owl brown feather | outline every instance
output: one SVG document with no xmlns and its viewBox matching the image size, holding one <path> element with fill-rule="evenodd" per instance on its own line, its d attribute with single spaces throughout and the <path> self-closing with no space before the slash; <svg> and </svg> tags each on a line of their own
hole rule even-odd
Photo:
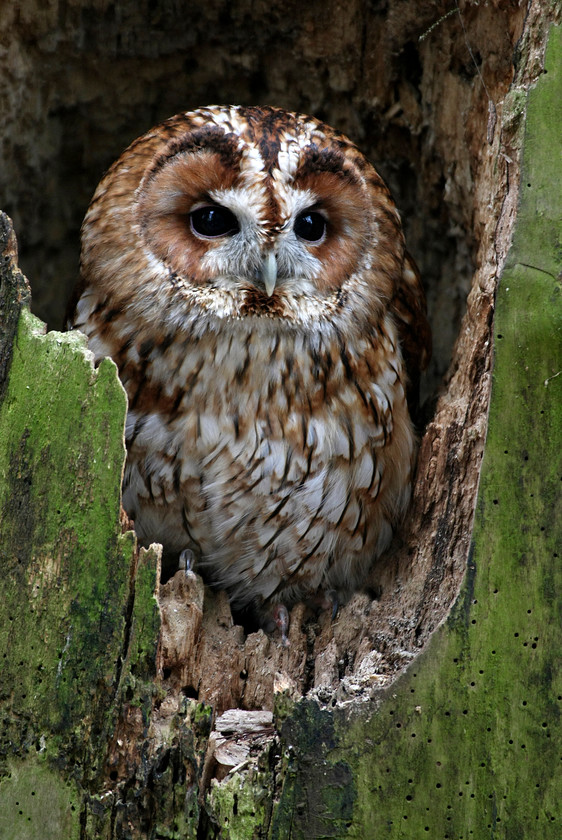
<svg viewBox="0 0 562 840">
<path fill-rule="evenodd" d="M 122 500 L 142 542 L 160 541 L 170 558 L 189 548 L 200 571 L 212 585 L 227 589 L 234 607 L 265 611 L 275 604 L 289 605 L 320 590 L 338 590 L 342 599 L 364 581 L 373 560 L 386 549 L 408 506 L 416 445 L 406 399 L 409 377 L 415 383 L 429 356 L 430 336 L 419 275 L 405 248 L 399 216 L 386 185 L 359 150 L 345 137 L 315 119 L 272 108 L 212 107 L 175 116 L 130 145 L 99 184 L 83 224 L 80 287 L 71 325 L 85 332 L 96 357 L 113 357 L 130 401 L 126 427 L 127 458 Z"/>
</svg>

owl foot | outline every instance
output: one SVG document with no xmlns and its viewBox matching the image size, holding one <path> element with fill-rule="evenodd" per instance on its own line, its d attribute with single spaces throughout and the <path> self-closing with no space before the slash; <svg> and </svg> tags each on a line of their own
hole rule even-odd
<svg viewBox="0 0 562 840">
<path fill-rule="evenodd" d="M 278 628 L 281 634 L 281 639 L 283 647 L 289 647 L 290 643 L 287 636 L 289 625 L 289 614 L 287 608 L 282 604 L 277 604 L 272 611 L 272 618 L 275 624 Z"/>
<path fill-rule="evenodd" d="M 193 570 L 195 562 L 195 556 L 193 552 L 189 549 L 184 549 L 180 554 L 178 560 L 178 570 L 183 570 L 186 574 Z"/>
</svg>

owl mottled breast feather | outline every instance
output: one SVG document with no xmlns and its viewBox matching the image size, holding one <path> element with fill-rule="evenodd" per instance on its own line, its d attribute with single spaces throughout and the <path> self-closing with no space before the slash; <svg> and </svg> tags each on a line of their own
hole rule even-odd
<svg viewBox="0 0 562 840">
<path fill-rule="evenodd" d="M 290 605 L 319 591 L 337 590 L 341 599 L 363 582 L 374 559 L 386 549 L 408 506 L 416 446 L 406 395 L 427 362 L 430 341 L 419 275 L 405 248 L 399 216 L 389 192 L 374 168 L 347 138 L 313 118 L 272 108 L 211 107 L 173 117 L 134 142 L 110 169 L 96 191 L 83 225 L 81 279 L 70 324 L 84 331 L 97 358 L 108 355 L 116 361 L 129 401 L 126 429 L 127 456 L 122 501 L 143 543 L 159 541 L 172 561 L 186 548 L 194 555 L 197 568 L 211 584 L 226 589 L 235 608 L 255 607 L 263 613 L 274 604 Z"/>
</svg>

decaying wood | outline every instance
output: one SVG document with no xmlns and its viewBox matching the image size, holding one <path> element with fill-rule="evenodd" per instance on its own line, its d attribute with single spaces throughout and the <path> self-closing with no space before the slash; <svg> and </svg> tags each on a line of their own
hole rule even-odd
<svg viewBox="0 0 562 840">
<path fill-rule="evenodd" d="M 95 372 L 77 336 L 41 336 L 27 314 L 20 322 L 22 346 L 29 340 L 45 367 L 28 376 L 46 406 L 77 365 L 81 376 L 72 384 L 96 434 L 95 457 L 70 457 L 60 474 L 39 472 L 52 455 L 50 439 L 31 451 L 32 420 L 23 424 L 0 482 L 13 491 L 0 522 L 2 568 L 8 582 L 2 614 L 4 730 L 0 754 L 0 782 L 4 812 L 40 821 L 34 800 L 48 801 L 54 829 L 44 827 L 44 837 L 119 838 L 366 837 L 375 820 L 388 837 L 399 837 L 406 825 L 415 837 L 472 831 L 477 839 L 511 826 L 514 837 L 531 819 L 546 837 L 558 818 L 553 805 L 561 799 L 540 761 L 558 761 L 553 663 L 557 629 L 551 625 L 555 570 L 543 575 L 534 556 L 514 557 L 511 590 L 500 576 L 505 557 L 489 572 L 468 560 L 485 442 L 493 367 L 493 327 L 498 280 L 508 253 L 519 200 L 520 160 L 527 94 L 542 72 L 548 19 L 539 0 L 528 4 L 465 4 L 461 15 L 436 20 L 434 4 L 406 4 L 390 11 L 382 37 L 374 15 L 362 21 L 362 50 L 348 73 L 362 81 L 350 97 L 341 42 L 357 43 L 356 33 L 330 27 L 326 41 L 337 56 L 331 72 L 335 121 L 347 130 L 368 100 L 383 124 L 379 150 L 395 147 L 416 166 L 427 222 L 414 218 L 407 225 L 424 263 L 423 238 L 432 231 L 427 261 L 432 311 L 438 321 L 456 263 L 463 278 L 473 258 L 476 267 L 449 369 L 421 439 L 414 499 L 404 531 L 389 556 L 376 565 L 367 591 L 356 594 L 334 619 L 300 605 L 292 610 L 288 649 L 275 637 L 235 625 L 225 596 L 206 589 L 196 575 L 182 571 L 160 584 L 159 548 L 136 552 L 131 533 L 121 534 L 117 516 L 122 440 L 116 441 L 121 391 L 107 364 Z M 2 373 L 11 372 L 17 316 L 27 303 L 27 290 L 15 268 L 15 245 L 5 221 L 3 274 L 19 278 L 12 314 L 0 324 Z M 55 355 L 62 371 L 49 393 L 38 387 Z M 420 72 L 414 85 L 414 67 L 401 74 L 394 58 L 414 51 Z M 554 511 L 553 500 L 529 482 L 524 498 L 541 497 L 541 515 Z M 53 539 L 37 514 L 40 509 L 61 526 Z M 521 784 L 534 795 L 530 817 L 519 801 Z M 72 502 L 52 504 L 61 483 Z M 308 38 L 304 60 L 313 67 L 314 38 Z M 79 509 L 84 533 L 75 533 L 72 509 Z M 443 255 L 438 269 L 438 224 L 443 224 Z M 463 283 L 454 281 L 454 296 L 460 308 Z M 38 506 L 37 481 L 49 486 Z M 329 90 L 320 96 L 320 110 L 328 110 Z M 544 540 L 550 519 L 532 539 Z M 558 374 L 541 368 L 541 383 Z M 442 199 L 447 213 L 434 208 Z"/>
</svg>

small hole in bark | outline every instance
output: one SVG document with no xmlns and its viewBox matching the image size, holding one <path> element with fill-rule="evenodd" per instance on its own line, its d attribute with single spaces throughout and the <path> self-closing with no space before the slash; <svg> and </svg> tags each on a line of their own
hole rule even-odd
<svg viewBox="0 0 562 840">
<path fill-rule="evenodd" d="M 156 773 L 162 774 L 166 771 L 168 767 L 170 762 L 171 752 L 170 750 L 165 750 L 162 756 L 158 762 L 156 766 Z"/>
<path fill-rule="evenodd" d="M 192 686 L 187 686 L 182 689 L 182 691 L 185 697 L 196 700 L 199 699 L 199 692 Z"/>
</svg>

